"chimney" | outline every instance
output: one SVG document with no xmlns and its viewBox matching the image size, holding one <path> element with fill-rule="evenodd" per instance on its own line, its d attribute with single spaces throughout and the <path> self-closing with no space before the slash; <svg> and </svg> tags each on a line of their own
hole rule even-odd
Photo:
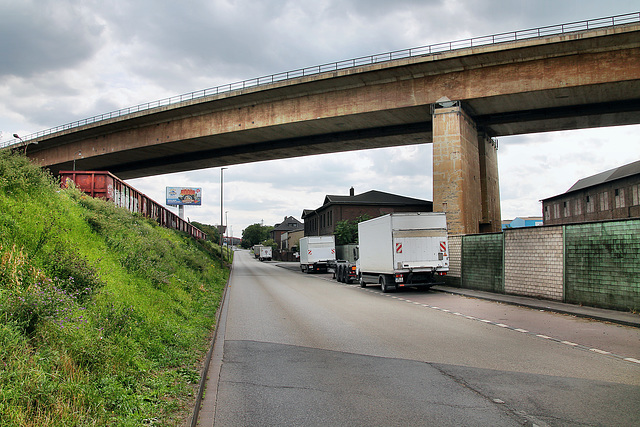
<svg viewBox="0 0 640 427">
<path fill-rule="evenodd" d="M 355 194 L 354 187 L 351 187 L 350 190 L 349 194 L 352 198 Z"/>
</svg>

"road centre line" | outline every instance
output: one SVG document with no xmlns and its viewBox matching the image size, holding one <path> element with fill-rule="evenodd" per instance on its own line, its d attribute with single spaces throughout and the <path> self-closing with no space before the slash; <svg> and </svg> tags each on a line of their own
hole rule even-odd
<svg viewBox="0 0 640 427">
<path fill-rule="evenodd" d="M 537 334 L 521 328 L 517 328 L 504 324 L 485 319 L 478 318 L 435 306 L 414 301 L 404 298 L 378 292 L 372 289 L 357 287 L 356 289 L 369 292 L 375 294 L 393 298 L 398 300 L 415 304 L 423 307 L 428 308 L 473 320 L 500 327 L 529 335 L 559 343 L 570 347 L 592 352 L 606 356 L 608 356 L 631 363 L 640 364 L 640 360 L 634 358 L 621 356 L 611 352 L 590 347 L 564 340 L 547 336 L 542 334 Z M 346 285 L 346 286 L 353 287 L 353 286 Z"/>
</svg>

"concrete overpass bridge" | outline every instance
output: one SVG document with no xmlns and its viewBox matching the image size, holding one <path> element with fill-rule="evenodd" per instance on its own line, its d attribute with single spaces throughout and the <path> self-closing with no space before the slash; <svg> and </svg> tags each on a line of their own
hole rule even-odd
<svg viewBox="0 0 640 427">
<path fill-rule="evenodd" d="M 423 143 L 434 143 L 434 211 L 448 211 L 451 233 L 470 233 L 500 230 L 499 188 L 495 137 L 540 132 L 640 123 L 640 13 L 459 41 L 350 60 L 259 78 L 114 112 L 23 138 L 28 145 L 28 156 L 55 172 L 76 168 L 86 170 L 108 170 L 123 179 L 282 158 Z"/>
</svg>

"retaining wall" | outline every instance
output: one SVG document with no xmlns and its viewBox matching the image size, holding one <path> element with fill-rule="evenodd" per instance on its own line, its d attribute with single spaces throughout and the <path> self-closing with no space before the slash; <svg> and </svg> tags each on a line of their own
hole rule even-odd
<svg viewBox="0 0 640 427">
<path fill-rule="evenodd" d="M 640 310 L 640 219 L 552 226 L 509 229 L 502 233 L 449 237 L 450 269 L 447 279 L 447 285 L 501 293 L 527 296 L 605 308 L 632 311 Z"/>
<path fill-rule="evenodd" d="M 565 234 L 565 293 L 564 298 L 565 302 L 625 310 L 640 310 L 640 220 L 582 224 L 566 227 Z"/>
<path fill-rule="evenodd" d="M 503 258 L 504 253 L 503 246 L 503 237 L 502 233 L 489 234 L 471 235 L 463 237 L 462 248 L 462 265 L 463 269 L 462 280 L 462 288 L 476 289 L 491 292 L 504 293 L 503 269 L 504 265 Z"/>
<path fill-rule="evenodd" d="M 505 293 L 521 295 L 562 301 L 563 297 L 563 232 L 562 227 L 530 227 L 506 230 L 504 234 L 505 248 Z"/>
</svg>

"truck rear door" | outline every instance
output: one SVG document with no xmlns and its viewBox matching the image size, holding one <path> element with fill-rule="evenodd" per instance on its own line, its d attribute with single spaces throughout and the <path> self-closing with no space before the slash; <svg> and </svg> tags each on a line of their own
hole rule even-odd
<svg viewBox="0 0 640 427">
<path fill-rule="evenodd" d="M 394 265 L 396 269 L 418 269 L 422 268 L 429 269 L 441 267 L 448 267 L 447 246 L 447 234 L 445 229 L 422 229 L 418 230 L 394 230 L 393 235 L 394 257 Z"/>
</svg>

